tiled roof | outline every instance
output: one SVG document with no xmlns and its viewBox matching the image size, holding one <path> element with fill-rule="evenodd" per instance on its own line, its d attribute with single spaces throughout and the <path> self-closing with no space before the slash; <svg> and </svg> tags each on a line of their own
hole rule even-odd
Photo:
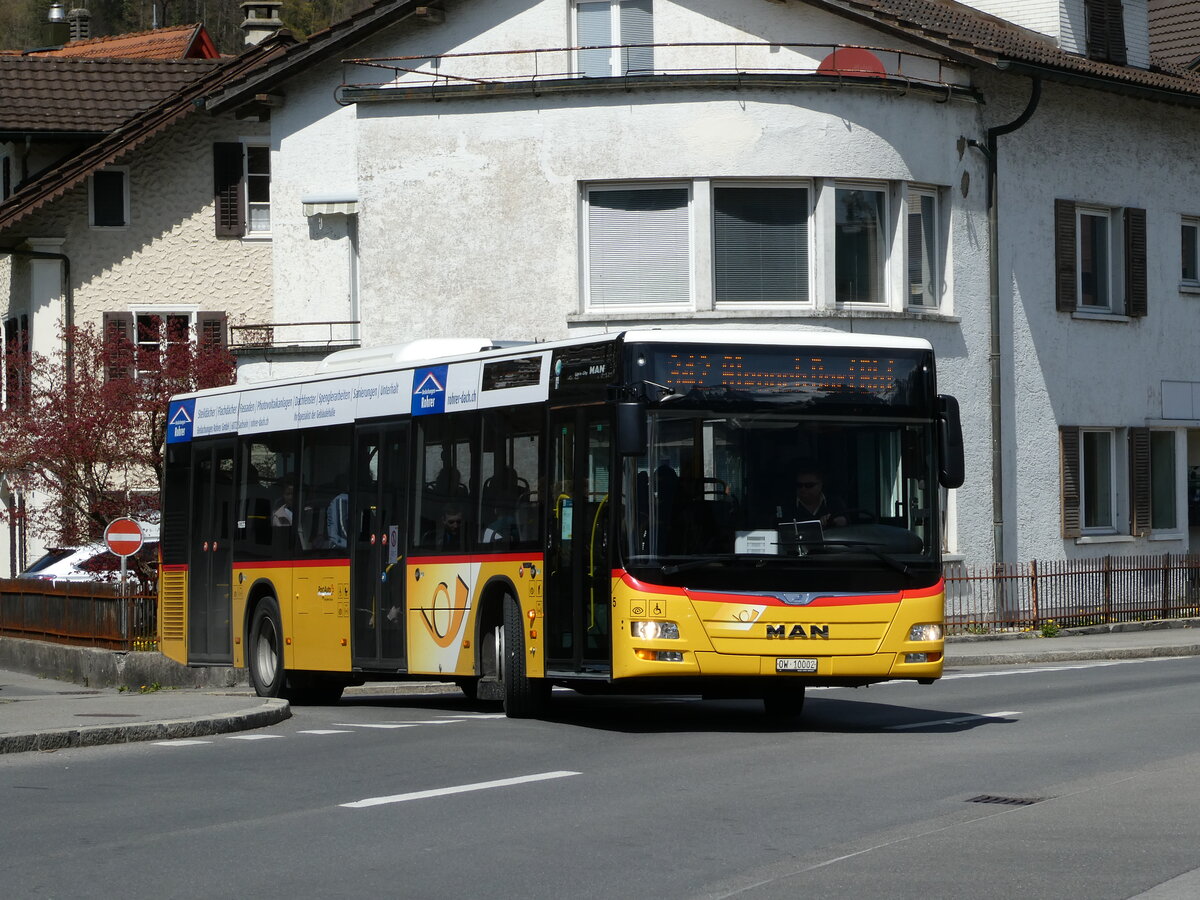
<svg viewBox="0 0 1200 900">
<path fill-rule="evenodd" d="M 1150 49 L 1152 59 L 1158 62 L 1180 66 L 1185 66 L 1200 57 L 1200 5 L 1194 0 L 1150 0 L 1148 5 Z"/>
<path fill-rule="evenodd" d="M 0 56 L 0 132 L 41 132 L 106 133 L 116 128 L 132 116 L 166 99 L 219 66 L 219 60 L 137 60 L 12 56 Z"/>
<path fill-rule="evenodd" d="M 29 55 L 60 57 L 117 58 L 128 59 L 199 59 L 214 58 L 218 56 L 215 46 L 202 25 L 190 24 L 160 28 L 153 30 L 70 42 L 55 50 L 37 51 Z"/>
<path fill-rule="evenodd" d="M 1062 50 L 1048 37 L 950 0 L 810 0 L 828 8 L 837 7 L 861 13 L 899 33 L 930 41 L 952 53 L 991 64 L 1004 60 L 1045 68 L 1048 72 L 1093 79 L 1096 87 L 1103 88 L 1103 82 L 1146 89 L 1172 91 L 1200 96 L 1200 78 L 1170 66 L 1156 66 L 1149 70 L 1095 61 Z"/>
<path fill-rule="evenodd" d="M 281 31 L 256 46 L 248 48 L 239 56 L 219 61 L 177 61 L 171 62 L 123 61 L 129 67 L 176 67 L 193 71 L 196 75 L 173 92 L 142 109 L 122 124 L 119 129 L 97 141 L 78 154 L 24 186 L 0 205 L 0 232 L 64 194 L 94 172 L 122 159 L 147 141 L 183 118 L 200 111 L 205 95 L 240 81 L 281 54 L 294 40 L 288 32 Z M 77 65 L 92 61 L 85 60 L 39 60 L 26 57 L 23 61 Z M 0 68 L 0 85 L 6 85 L 5 72 Z M 0 58 L 0 67 L 8 63 L 8 59 Z M 3 109 L 3 95 L 0 91 L 0 109 Z"/>
</svg>

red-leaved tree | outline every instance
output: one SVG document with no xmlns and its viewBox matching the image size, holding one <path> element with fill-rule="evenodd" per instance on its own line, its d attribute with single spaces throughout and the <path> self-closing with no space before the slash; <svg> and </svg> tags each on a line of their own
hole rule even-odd
<svg viewBox="0 0 1200 900">
<path fill-rule="evenodd" d="M 139 335 L 137 344 L 117 333 L 105 334 L 91 324 L 64 329 L 59 350 L 48 357 L 10 346 L 5 366 L 5 406 L 0 415 L 0 470 L 11 491 L 25 494 L 24 514 L 27 530 L 49 544 L 74 545 L 98 538 L 109 520 L 121 515 L 142 516 L 157 509 L 162 483 L 165 432 L 169 397 L 180 392 L 232 383 L 235 372 L 234 356 L 223 346 L 184 334 Z"/>
</svg>

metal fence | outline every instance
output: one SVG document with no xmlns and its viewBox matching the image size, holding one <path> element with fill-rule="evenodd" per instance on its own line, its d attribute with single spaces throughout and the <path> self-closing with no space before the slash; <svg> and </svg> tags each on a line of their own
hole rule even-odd
<svg viewBox="0 0 1200 900">
<path fill-rule="evenodd" d="M 67 644 L 119 650 L 157 650 L 157 598 L 153 595 L 136 594 L 122 597 L 117 586 L 105 584 L 54 585 L 27 580 L 0 580 L 0 634 L 10 636 Z"/>
<path fill-rule="evenodd" d="M 1185 553 L 1122 557 L 1109 556 L 1074 560 L 1044 561 L 973 567 L 951 563 L 946 566 L 945 620 L 948 634 L 957 634 L 1038 629 L 1051 622 L 1061 628 L 1088 625 L 1188 617 L 1200 614 L 1200 556 Z"/>
</svg>

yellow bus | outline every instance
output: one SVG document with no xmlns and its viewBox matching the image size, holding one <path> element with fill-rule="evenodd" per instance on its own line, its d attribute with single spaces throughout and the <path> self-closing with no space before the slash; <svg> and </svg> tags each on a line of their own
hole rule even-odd
<svg viewBox="0 0 1200 900">
<path fill-rule="evenodd" d="M 468 697 L 501 701 L 509 716 L 539 715 L 555 684 L 583 692 L 662 693 L 761 698 L 769 714 L 798 715 L 808 685 L 863 685 L 893 678 L 932 682 L 942 674 L 943 587 L 940 560 L 944 492 L 964 478 L 957 403 L 936 393 L 932 347 L 920 339 L 784 331 L 654 329 L 519 346 L 455 339 L 333 353 L 308 377 L 207 390 L 174 398 L 169 409 L 161 537 L 159 644 L 166 655 L 187 665 L 244 665 L 259 695 L 332 703 L 346 686 L 372 680 L 436 680 L 457 683 Z"/>
</svg>

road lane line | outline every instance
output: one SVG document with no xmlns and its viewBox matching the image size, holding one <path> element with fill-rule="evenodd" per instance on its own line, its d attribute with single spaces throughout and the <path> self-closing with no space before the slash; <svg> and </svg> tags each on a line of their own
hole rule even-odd
<svg viewBox="0 0 1200 900">
<path fill-rule="evenodd" d="M 904 730 L 966 723 L 983 719 L 995 719 L 1011 717 L 1022 714 L 1018 711 L 1003 711 L 987 714 L 975 714 L 951 718 L 889 726 L 884 730 Z"/>
<path fill-rule="evenodd" d="M 175 747 L 200 745 L 214 743 L 208 740 L 184 739 L 178 739 L 169 741 L 153 742 L 158 746 L 164 746 Z"/>
<path fill-rule="evenodd" d="M 281 738 L 283 735 L 271 734 L 256 734 L 252 735 L 233 735 L 227 737 L 231 740 L 254 741 Z"/>
<path fill-rule="evenodd" d="M 314 729 L 310 730 L 301 730 L 296 733 L 300 734 L 327 735 L 347 733 L 353 733 L 346 729 Z"/>
<path fill-rule="evenodd" d="M 575 771 L 557 771 L 492 781 L 372 798 L 341 804 L 342 807 L 359 809 L 382 805 L 490 789 L 562 778 L 583 774 Z"/>
<path fill-rule="evenodd" d="M 415 727 L 425 723 L 413 722 L 408 723 L 332 723 L 336 726 L 344 728 L 362 728 L 393 729 Z"/>
</svg>

